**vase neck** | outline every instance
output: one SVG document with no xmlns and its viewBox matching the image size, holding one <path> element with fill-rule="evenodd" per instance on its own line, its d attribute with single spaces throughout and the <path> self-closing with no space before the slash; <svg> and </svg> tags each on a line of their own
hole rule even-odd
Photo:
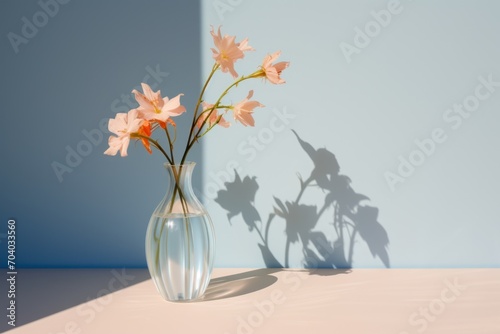
<svg viewBox="0 0 500 334">
<path fill-rule="evenodd" d="M 164 164 L 168 174 L 168 188 L 164 199 L 158 208 L 163 216 L 172 214 L 177 215 L 197 215 L 204 214 L 205 210 L 195 195 L 192 186 L 192 176 L 195 165 L 195 162 L 190 162 L 180 165 Z"/>
<path fill-rule="evenodd" d="M 174 186 L 177 184 L 183 187 L 188 187 L 192 192 L 192 175 L 194 168 L 196 164 L 193 162 L 188 162 L 181 165 L 173 165 L 166 163 L 164 165 L 167 171 L 169 184 L 170 186 Z"/>
</svg>

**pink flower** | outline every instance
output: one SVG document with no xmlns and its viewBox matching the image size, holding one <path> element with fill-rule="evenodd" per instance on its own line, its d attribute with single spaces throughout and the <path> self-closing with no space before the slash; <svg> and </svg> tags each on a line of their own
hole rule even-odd
<svg viewBox="0 0 500 334">
<path fill-rule="evenodd" d="M 280 77 L 282 71 L 289 66 L 289 62 L 281 62 L 274 64 L 271 63 L 274 61 L 280 56 L 281 52 L 278 51 L 271 55 L 268 55 L 264 58 L 262 66 L 262 70 L 264 71 L 266 77 L 271 83 L 276 84 L 281 84 L 286 82 Z"/>
<path fill-rule="evenodd" d="M 239 121 L 245 126 L 254 126 L 254 120 L 252 116 L 253 109 L 257 107 L 263 107 L 265 106 L 256 101 L 248 101 L 253 95 L 253 90 L 251 90 L 246 98 L 242 101 L 237 104 L 233 107 L 233 113 L 235 120 Z"/>
<path fill-rule="evenodd" d="M 244 52 L 252 50 L 254 49 L 248 45 L 248 39 L 244 39 L 241 43 L 235 43 L 235 36 L 231 36 L 225 35 L 223 38 L 219 26 L 218 33 L 219 34 L 215 34 L 212 26 L 211 35 L 213 36 L 214 44 L 217 49 L 212 48 L 213 56 L 215 60 L 220 66 L 222 72 L 228 72 L 228 70 L 235 79 L 238 75 L 234 68 L 234 64 L 238 59 L 242 59 L 244 56 Z"/>
<path fill-rule="evenodd" d="M 139 129 L 144 120 L 138 117 L 138 109 L 133 109 L 126 113 L 118 113 L 114 119 L 109 119 L 108 130 L 117 136 L 110 136 L 108 141 L 109 147 L 103 154 L 110 155 L 116 155 L 119 150 L 122 157 L 127 156 L 127 150 L 129 145 L 130 139 L 130 135 L 139 131 Z"/>
<path fill-rule="evenodd" d="M 210 104 L 205 102 L 202 103 L 203 111 L 204 111 L 199 117 L 196 124 L 198 128 L 201 128 L 208 116 L 209 118 L 207 122 L 209 126 L 212 126 L 217 120 L 220 117 L 218 124 L 219 125 L 226 128 L 230 126 L 231 124 L 227 121 L 220 115 L 218 114 L 218 110 L 213 110 L 209 117 L 210 109 L 213 108 L 214 104 Z"/>
<path fill-rule="evenodd" d="M 180 104 L 180 97 L 184 94 L 180 94 L 169 100 L 168 96 L 162 99 L 160 91 L 153 92 L 149 85 L 145 83 L 141 83 L 144 94 L 143 94 L 136 90 L 132 91 L 136 99 L 140 106 L 137 109 L 141 117 L 147 120 L 156 120 L 164 128 L 165 128 L 167 120 L 171 117 L 179 115 L 186 111 L 185 107 Z"/>
<path fill-rule="evenodd" d="M 244 52 L 250 51 L 254 51 L 255 49 L 248 45 L 248 38 L 245 38 L 244 40 L 237 44 L 239 49 Z"/>
</svg>

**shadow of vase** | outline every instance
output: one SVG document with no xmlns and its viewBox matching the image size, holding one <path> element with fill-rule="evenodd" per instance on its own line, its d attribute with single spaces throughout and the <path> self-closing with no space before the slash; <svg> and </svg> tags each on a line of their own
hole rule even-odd
<svg viewBox="0 0 500 334">
<path fill-rule="evenodd" d="M 206 301 L 217 300 L 235 297 L 258 291 L 266 288 L 274 284 L 278 279 L 270 274 L 273 274 L 281 269 L 258 269 L 250 271 L 216 278 L 211 280 L 207 289 L 203 297 L 200 301 Z"/>
</svg>

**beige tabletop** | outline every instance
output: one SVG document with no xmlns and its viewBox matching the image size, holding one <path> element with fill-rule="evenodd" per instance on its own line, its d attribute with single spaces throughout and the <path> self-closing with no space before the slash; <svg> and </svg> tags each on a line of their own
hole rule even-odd
<svg viewBox="0 0 500 334">
<path fill-rule="evenodd" d="M 500 333 L 500 269 L 377 269 L 321 270 L 241 269 L 215 269 L 208 289 L 203 300 L 189 303 L 174 303 L 164 301 L 157 292 L 145 269 L 40 269 L 20 270 L 18 274 L 17 326 L 7 332 L 14 334 L 27 333 L 31 334 L 134 333 L 198 333 L 202 334 L 299 333 L 378 333 L 382 334 L 447 333 L 459 334 Z M 2 324 L 2 330 L 11 328 Z"/>
</svg>

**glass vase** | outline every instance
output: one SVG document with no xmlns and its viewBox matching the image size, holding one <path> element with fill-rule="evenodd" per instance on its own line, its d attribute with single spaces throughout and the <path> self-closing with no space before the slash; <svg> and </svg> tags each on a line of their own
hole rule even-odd
<svg viewBox="0 0 500 334">
<path fill-rule="evenodd" d="M 165 164 L 168 174 L 168 186 L 166 194 L 153 213 L 146 232 L 146 258 L 149 271 L 159 293 L 168 301 L 191 301 L 200 298 L 204 293 L 209 283 L 212 270 L 215 252 L 215 242 L 214 229 L 210 218 L 205 208 L 195 196 L 192 186 L 192 174 L 196 163 L 188 162 L 182 165 L 175 165 Z"/>
</svg>

